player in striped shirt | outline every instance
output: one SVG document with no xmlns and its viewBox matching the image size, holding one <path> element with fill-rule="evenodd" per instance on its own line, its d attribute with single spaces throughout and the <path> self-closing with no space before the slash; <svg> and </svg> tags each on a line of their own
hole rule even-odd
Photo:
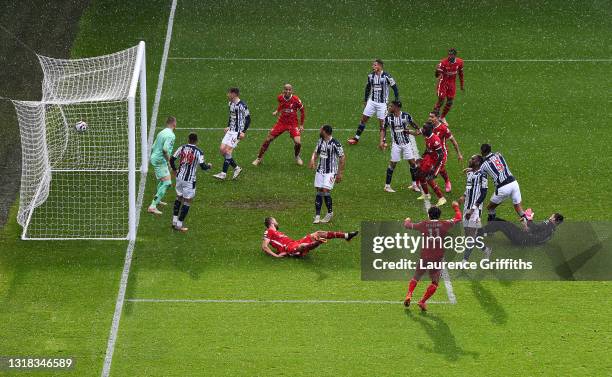
<svg viewBox="0 0 612 377">
<path fill-rule="evenodd" d="M 402 105 L 400 101 L 392 101 L 390 107 L 390 113 L 386 116 L 384 125 L 380 131 L 380 136 L 379 149 L 385 149 L 387 145 L 385 141 L 387 128 L 390 129 L 392 141 L 391 152 L 391 156 L 387 170 L 384 191 L 392 193 L 396 191 L 391 188 L 391 183 L 394 170 L 398 162 L 403 159 L 408 161 L 412 182 L 411 186 L 414 191 L 418 191 L 416 175 L 418 170 L 416 161 L 419 157 L 418 150 L 414 136 L 420 134 L 419 128 L 413 120 L 411 114 L 401 111 Z M 409 130 L 410 126 L 414 130 Z"/>
<path fill-rule="evenodd" d="M 315 168 L 316 157 L 319 157 L 319 162 L 316 171 L 314 185 L 317 190 L 315 200 L 315 215 L 313 223 L 326 223 L 332 220 L 333 215 L 331 191 L 336 183 L 340 183 L 342 179 L 345 165 L 345 157 L 342 145 L 336 139 L 332 137 L 332 127 L 329 125 L 323 125 L 320 130 L 320 138 L 308 164 L 311 169 Z M 323 219 L 319 218 L 323 201 L 325 202 L 328 212 Z"/>
<path fill-rule="evenodd" d="M 383 127 L 387 109 L 387 103 L 389 95 L 389 89 L 393 90 L 396 101 L 400 101 L 398 88 L 395 81 L 391 75 L 383 70 L 384 64 L 381 59 L 375 59 L 372 65 L 372 71 L 368 76 L 365 88 L 364 103 L 364 110 L 358 127 L 354 137 L 347 140 L 350 145 L 354 145 L 358 143 L 361 135 L 365 128 L 367 122 L 371 116 L 376 115 L 379 121 L 380 128 Z"/>
<path fill-rule="evenodd" d="M 297 240 L 292 239 L 279 231 L 279 225 L 277 220 L 273 217 L 268 217 L 263 221 L 266 228 L 264 234 L 261 249 L 267 254 L 275 258 L 290 257 L 302 257 L 306 255 L 312 250 L 331 239 L 344 239 L 348 241 L 358 235 L 358 231 L 347 232 L 327 231 L 317 231 Z M 275 253 L 272 248 L 276 249 Z"/>
<path fill-rule="evenodd" d="M 204 170 L 208 170 L 213 166 L 209 163 L 206 163 L 203 152 L 197 146 L 198 137 L 196 133 L 191 133 L 188 137 L 188 144 L 184 144 L 178 148 L 170 159 L 170 165 L 176 176 L 176 190 L 177 196 L 174 205 L 172 224 L 173 228 L 182 232 L 188 231 L 188 228 L 182 226 L 187 215 L 196 192 L 196 176 L 197 164 Z M 177 169 L 176 163 L 177 159 L 179 164 Z"/>
<path fill-rule="evenodd" d="M 466 188 L 464 194 L 460 197 L 459 202 L 464 204 L 464 215 L 463 222 L 464 232 L 466 237 L 476 237 L 479 229 L 482 228 L 481 218 L 483 203 L 486 197 L 488 185 L 487 179 L 482 174 L 479 169 L 483 161 L 482 157 L 478 155 L 474 155 L 469 160 L 469 170 L 467 171 Z M 466 248 L 463 255 L 463 260 L 466 261 L 468 260 L 473 248 Z M 487 249 L 483 248 L 486 257 L 488 258 Z"/>
<path fill-rule="evenodd" d="M 514 208 L 520 219 L 525 229 L 527 229 L 527 219 L 525 212 L 522 208 L 522 199 L 519 185 L 515 178 L 510 171 L 505 159 L 499 152 L 492 153 L 490 144 L 481 144 L 481 155 L 484 160 L 479 170 L 484 178 L 491 177 L 494 183 L 495 189 L 495 193 L 491 198 L 487 207 L 488 211 L 488 221 L 494 221 L 496 216 L 496 207 L 506 199 L 511 198 Z"/>
<path fill-rule="evenodd" d="M 168 117 L 165 129 L 159 132 L 152 146 L 151 151 L 150 161 L 154 168 L 156 178 L 158 181 L 157 190 L 153 200 L 146 212 L 161 216 L 162 212 L 157 209 L 157 205 L 167 205 L 162 200 L 167 190 L 172 185 L 170 172 L 168 166 L 175 140 L 174 130 L 176 127 L 176 118 L 172 117 Z"/>
<path fill-rule="evenodd" d="M 238 144 L 245 136 L 245 134 L 250 125 L 251 119 L 249 110 L 245 102 L 238 97 L 240 93 L 239 88 L 234 87 L 229 89 L 227 95 L 229 102 L 229 113 L 228 124 L 225 130 L 225 134 L 219 149 L 221 154 L 224 158 L 222 172 L 212 176 L 218 179 L 225 180 L 230 165 L 234 168 L 233 179 L 238 177 L 242 169 L 235 161 L 232 154 Z"/>
</svg>

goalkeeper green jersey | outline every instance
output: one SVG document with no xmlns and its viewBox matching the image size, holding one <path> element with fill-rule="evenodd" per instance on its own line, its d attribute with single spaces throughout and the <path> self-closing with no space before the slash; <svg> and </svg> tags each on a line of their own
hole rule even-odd
<svg viewBox="0 0 612 377">
<path fill-rule="evenodd" d="M 152 147 L 151 154 L 151 163 L 155 165 L 156 164 L 166 164 L 163 151 L 165 150 L 168 156 L 171 156 L 175 139 L 175 134 L 171 128 L 166 128 L 159 132 Z"/>
</svg>

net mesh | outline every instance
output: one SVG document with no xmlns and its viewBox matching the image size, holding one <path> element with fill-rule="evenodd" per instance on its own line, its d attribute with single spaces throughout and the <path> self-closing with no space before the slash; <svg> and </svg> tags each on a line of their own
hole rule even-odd
<svg viewBox="0 0 612 377">
<path fill-rule="evenodd" d="M 130 84 L 136 66 L 137 46 L 114 54 L 86 59 L 65 60 L 38 56 L 44 74 L 42 102 L 14 101 L 20 127 L 22 150 L 22 173 L 18 221 L 24 228 L 23 237 L 27 239 L 48 238 L 126 238 L 128 233 L 128 149 L 128 99 Z M 135 119 L 139 119 L 139 95 L 136 95 Z M 84 121 L 87 127 L 80 131 L 76 126 Z"/>
</svg>

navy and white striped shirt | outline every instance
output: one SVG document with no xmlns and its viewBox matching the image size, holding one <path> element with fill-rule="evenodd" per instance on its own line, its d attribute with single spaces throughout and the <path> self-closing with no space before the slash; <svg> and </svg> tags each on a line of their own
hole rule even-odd
<svg viewBox="0 0 612 377">
<path fill-rule="evenodd" d="M 207 170 L 208 166 L 205 162 L 204 154 L 198 147 L 192 144 L 186 144 L 179 147 L 172 156 L 170 162 L 173 169 L 177 171 L 176 176 L 177 179 L 188 182 L 196 182 L 196 166 L 200 165 L 203 170 Z M 179 162 L 179 167 L 176 169 L 175 162 L 177 159 Z"/>
<path fill-rule="evenodd" d="M 250 113 L 248 108 L 245 102 L 241 100 L 237 102 L 229 102 L 229 117 L 227 126 L 230 132 L 246 132 L 250 124 Z"/>
<path fill-rule="evenodd" d="M 502 186 L 507 183 L 511 182 L 515 180 L 511 173 L 507 164 L 504 158 L 499 152 L 494 152 L 496 153 L 491 153 L 485 157 L 484 156 L 484 161 L 479 170 L 486 179 L 489 175 L 493 179 L 495 187 L 498 188 Z"/>
<path fill-rule="evenodd" d="M 410 143 L 410 136 L 408 132 L 409 128 L 413 122 L 413 120 L 410 114 L 405 112 L 401 112 L 399 118 L 392 113 L 388 114 L 385 119 L 384 126 L 385 129 L 389 128 L 392 135 L 393 144 L 398 144 L 396 145 L 402 146 L 406 145 Z"/>
<path fill-rule="evenodd" d="M 339 159 L 344 156 L 343 146 L 334 138 L 332 138 L 328 141 L 320 137 L 315 151 L 319 156 L 319 162 L 316 172 L 324 174 L 336 174 L 338 171 L 338 167 Z"/>
<path fill-rule="evenodd" d="M 465 188 L 464 196 L 465 200 L 464 205 L 464 211 L 468 211 L 470 209 L 475 206 L 480 210 L 482 210 L 482 204 L 486 196 L 488 185 L 487 178 L 479 171 L 474 172 L 470 171 L 467 175 L 466 190 Z"/>
<path fill-rule="evenodd" d="M 389 88 L 392 87 L 396 98 L 399 96 L 398 91 L 395 80 L 386 72 L 383 72 L 379 75 L 372 71 L 368 76 L 367 82 L 365 90 L 365 98 L 366 102 L 369 99 L 375 102 L 380 103 L 387 103 L 389 95 Z"/>
</svg>

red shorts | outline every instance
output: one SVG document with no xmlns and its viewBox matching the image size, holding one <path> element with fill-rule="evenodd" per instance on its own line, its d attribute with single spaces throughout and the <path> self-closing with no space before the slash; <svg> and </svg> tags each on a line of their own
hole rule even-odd
<svg viewBox="0 0 612 377">
<path fill-rule="evenodd" d="M 292 242 L 286 245 L 286 252 L 291 255 L 296 253 L 296 250 L 300 245 L 309 243 L 314 242 L 309 234 L 301 239 Z"/>
<path fill-rule="evenodd" d="M 438 258 L 420 258 L 415 274 L 423 275 L 425 272 L 429 272 L 429 276 L 431 280 L 436 281 L 438 281 L 440 277 L 442 269 L 432 268 L 423 268 L 422 269 L 421 264 L 425 265 L 429 262 L 440 262 L 444 259 L 442 257 Z"/>
<path fill-rule="evenodd" d="M 453 81 L 440 81 L 437 86 L 437 96 L 440 98 L 454 98 L 456 93 L 456 83 Z"/>
<path fill-rule="evenodd" d="M 287 131 L 289 132 L 291 137 L 294 138 L 300 136 L 300 132 L 298 126 L 296 125 L 289 125 L 282 123 L 276 123 L 270 132 L 271 135 L 275 138 Z"/>
<path fill-rule="evenodd" d="M 436 160 L 435 158 L 430 156 L 431 155 L 427 155 L 422 158 L 422 159 L 419 166 L 420 174 L 424 177 L 429 174 L 429 173 L 436 164 Z M 443 164 L 439 166 L 443 166 L 446 163 L 445 159 L 443 159 L 442 163 Z"/>
</svg>

